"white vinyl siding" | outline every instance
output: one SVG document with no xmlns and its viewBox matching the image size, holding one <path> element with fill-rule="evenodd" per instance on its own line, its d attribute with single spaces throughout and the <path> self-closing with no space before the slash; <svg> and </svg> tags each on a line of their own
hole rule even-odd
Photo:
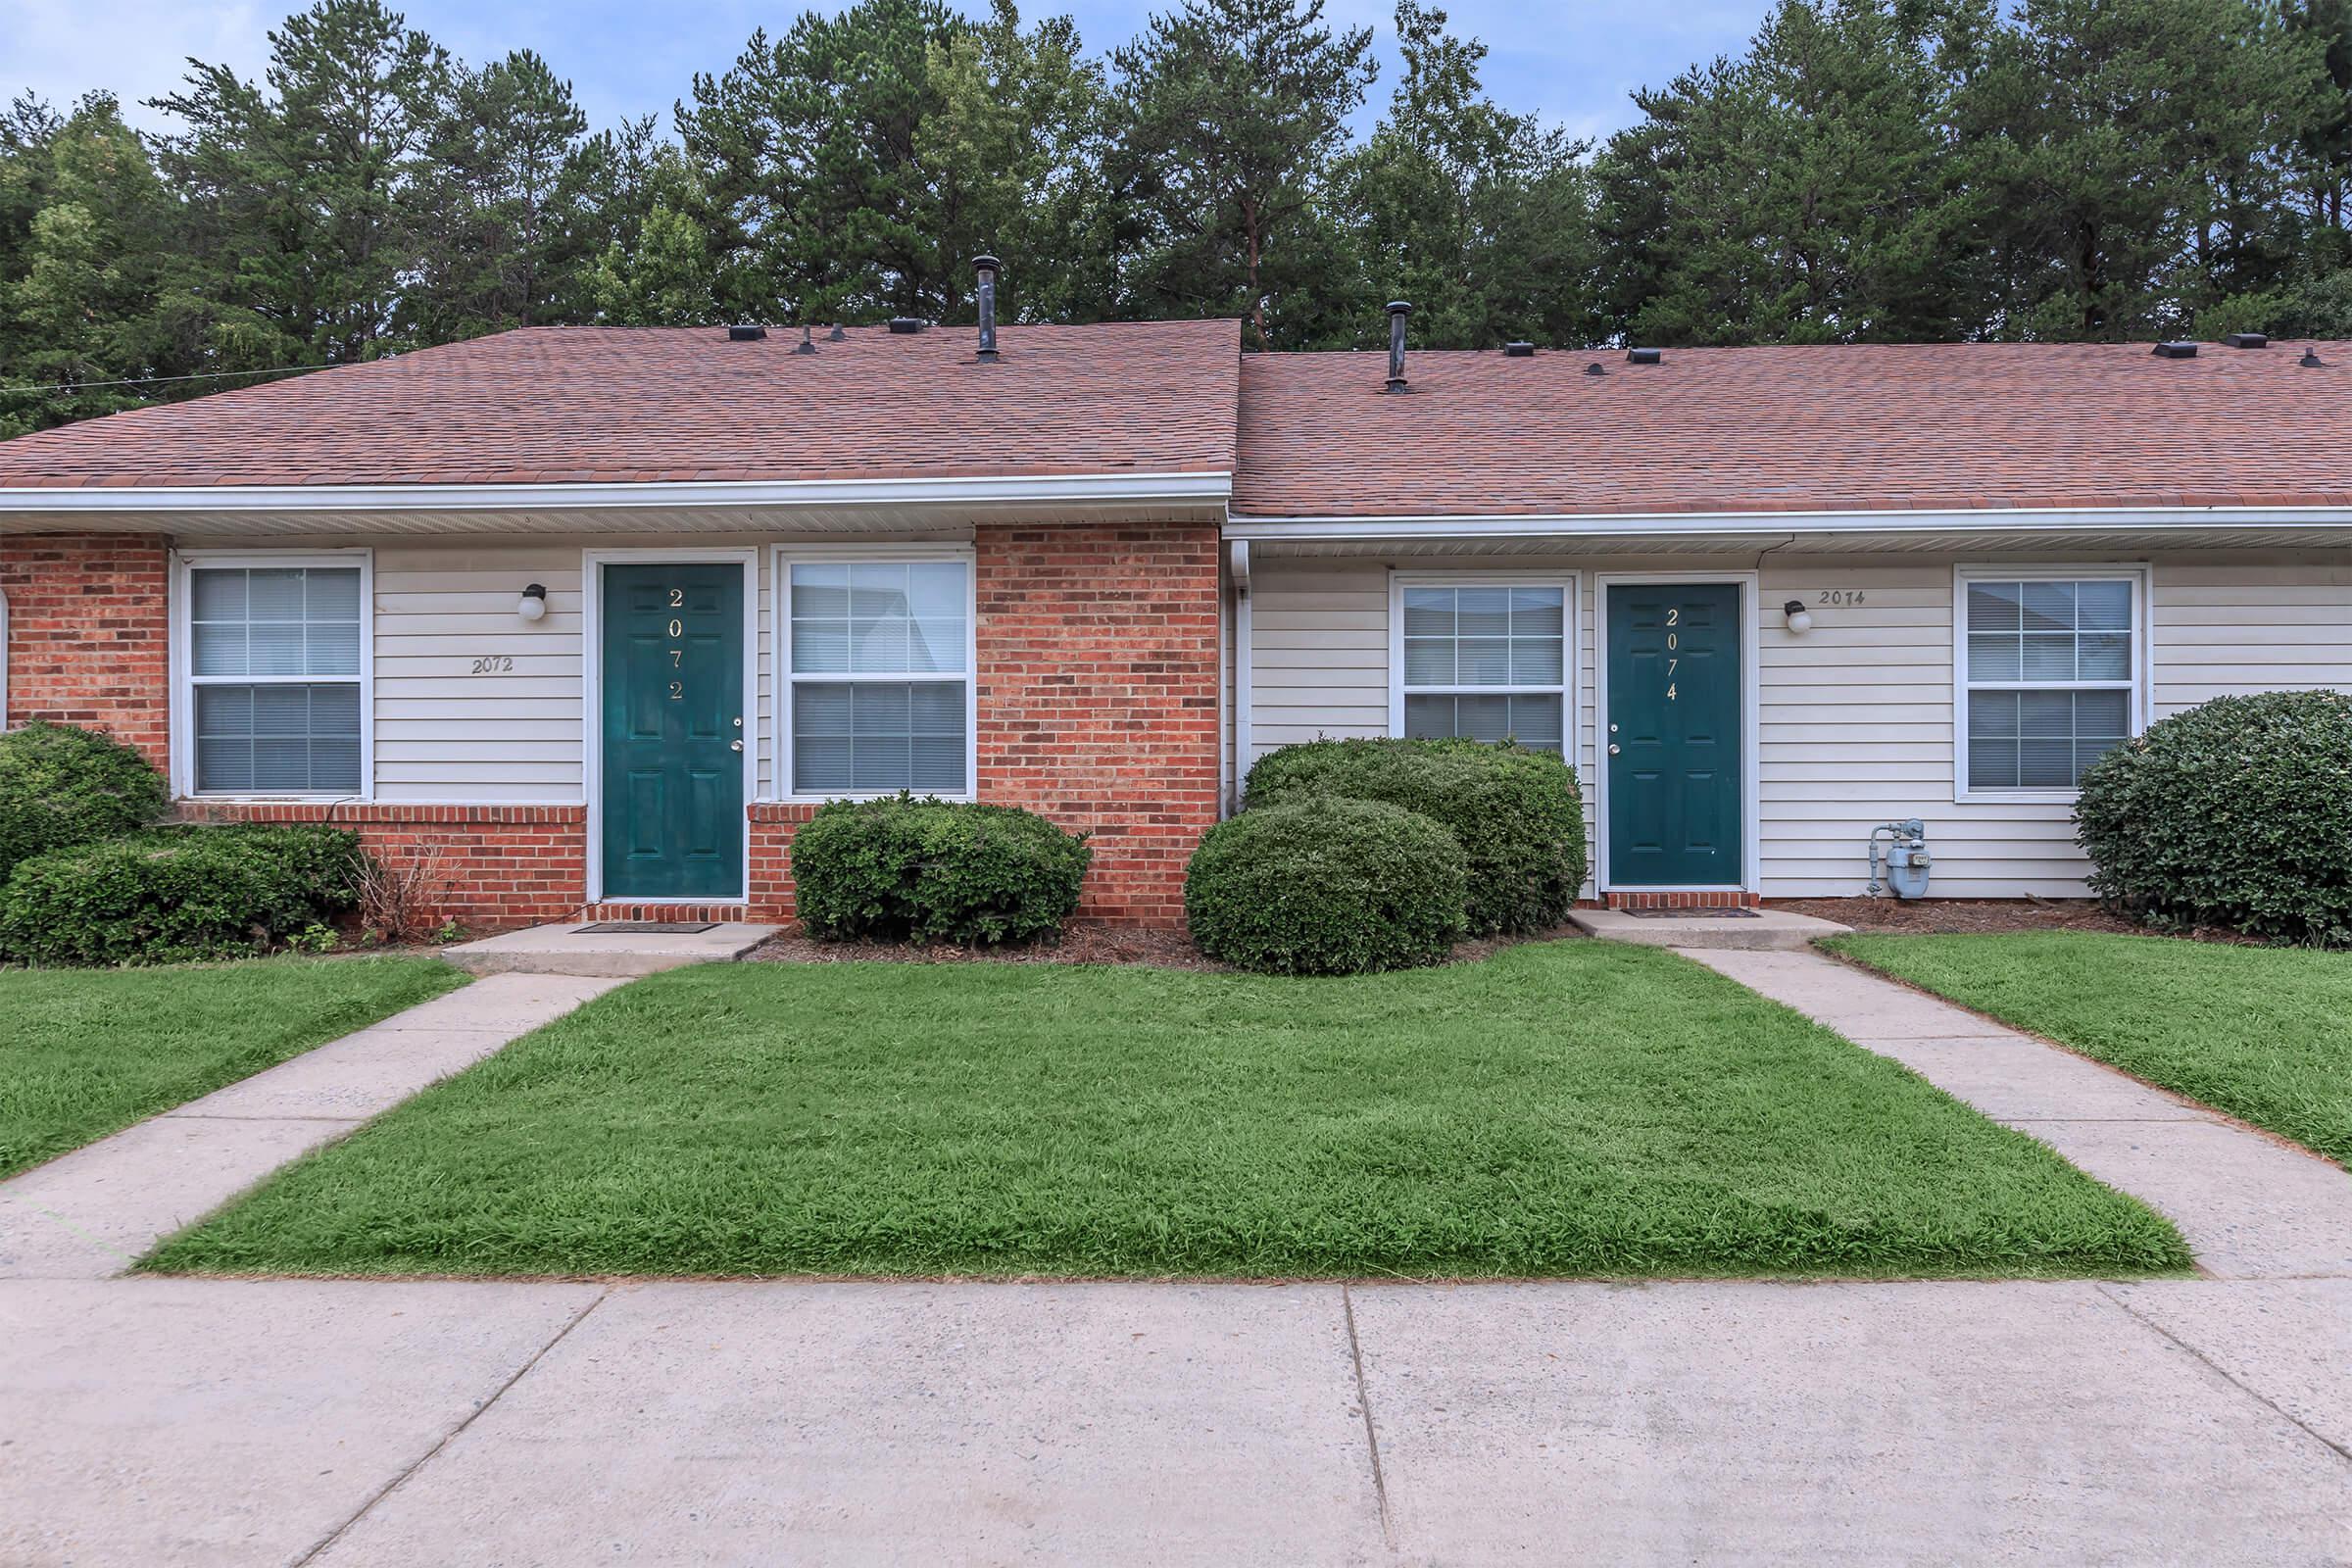
<svg viewBox="0 0 2352 1568">
<path fill-rule="evenodd" d="M 1936 858 L 1934 897 L 2081 897 L 2085 869 L 2065 799 L 1955 801 L 1954 558 L 1934 555 L 1768 556 L 1762 564 L 1759 685 L 1759 889 L 1768 897 L 1858 895 L 1867 876 L 1862 847 L 1873 824 L 1915 816 L 1926 820 Z M 2156 558 L 2147 594 L 2146 692 L 2156 716 L 2226 692 L 2352 685 L 2352 561 L 2215 555 Z M 1272 555 L 1253 549 L 1252 756 L 1297 740 L 1388 733 L 1390 563 L 1367 558 Z M 1452 566 L 1467 575 L 1573 570 L 1579 575 L 1577 764 L 1589 801 L 1593 771 L 1594 576 L 1604 572 L 1754 570 L 1756 556 L 1541 557 L 1465 551 L 1458 559 L 1416 554 L 1395 564 L 1419 581 Z M 1805 604 L 1814 625 L 1803 635 L 1786 629 L 1780 608 L 1792 598 Z"/>
</svg>

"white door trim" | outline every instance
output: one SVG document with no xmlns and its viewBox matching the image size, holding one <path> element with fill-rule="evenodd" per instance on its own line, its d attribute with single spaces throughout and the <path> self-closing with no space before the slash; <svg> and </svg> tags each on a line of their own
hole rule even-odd
<svg viewBox="0 0 2352 1568">
<path fill-rule="evenodd" d="M 671 904 L 737 904 L 749 902 L 751 850 L 750 808 L 757 800 L 760 742 L 759 685 L 760 552 L 757 547 L 724 549 L 595 548 L 583 550 L 582 660 L 583 663 L 584 794 L 587 808 L 584 903 L 604 902 L 602 735 L 602 612 L 606 564 L 736 564 L 744 572 L 743 615 L 744 806 L 740 826 L 742 882 L 733 890 L 633 902 Z"/>
<path fill-rule="evenodd" d="M 1623 571 L 1594 573 L 1594 767 L 1595 888 L 1604 897 L 1611 890 L 1607 734 L 1609 707 L 1608 678 L 1610 658 L 1607 592 L 1612 585 L 1727 584 L 1740 588 L 1741 681 L 1741 879 L 1740 883 L 1700 886 L 1637 886 L 1619 891 L 1649 893 L 1760 892 L 1760 573 L 1750 569 L 1732 571 Z"/>
</svg>

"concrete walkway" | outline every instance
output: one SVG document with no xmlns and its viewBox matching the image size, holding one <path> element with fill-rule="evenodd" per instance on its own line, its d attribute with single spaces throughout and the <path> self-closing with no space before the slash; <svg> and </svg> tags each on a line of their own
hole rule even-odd
<svg viewBox="0 0 2352 1568">
<path fill-rule="evenodd" d="M 1806 1014 L 1869 1050 L 1894 1058 L 1992 1119 L 2030 1134 L 2092 1176 L 2142 1200 L 2175 1221 L 2204 1270 L 2218 1278 L 2248 1279 L 2352 1276 L 2352 1172 L 2085 1058 L 1818 953 L 1688 951 L 1686 956 Z"/>
<path fill-rule="evenodd" d="M 2352 1281 L 1864 1285 L 1178 1286 L 233 1282 L 147 1279 L 0 1282 L 0 1563 L 97 1565 L 1119 1563 L 2338 1563 L 2352 1560 Z"/>
<path fill-rule="evenodd" d="M 621 982 L 569 976 L 505 975 L 470 984 L 0 1183 L 0 1278 L 94 1279 L 121 1272 L 161 1239 L 221 1204 L 312 1148 L 344 1136 L 365 1120 Z"/>
</svg>

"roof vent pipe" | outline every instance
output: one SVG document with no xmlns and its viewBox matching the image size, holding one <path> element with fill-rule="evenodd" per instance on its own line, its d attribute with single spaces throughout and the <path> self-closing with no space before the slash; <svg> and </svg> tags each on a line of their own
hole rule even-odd
<svg viewBox="0 0 2352 1568">
<path fill-rule="evenodd" d="M 994 256 L 984 254 L 973 259 L 977 274 L 976 294 L 978 324 L 978 347 L 976 357 L 980 362 L 993 363 L 999 359 L 996 324 L 996 288 L 1000 263 Z"/>
<path fill-rule="evenodd" d="M 797 355 L 812 355 L 817 352 L 811 339 L 811 327 L 805 322 L 803 339 L 793 352 Z"/>
<path fill-rule="evenodd" d="M 1392 301 L 1386 307 L 1390 319 L 1389 365 L 1385 390 L 1390 393 L 1402 393 L 1408 388 L 1404 372 L 1405 321 L 1412 308 L 1407 301 Z"/>
<path fill-rule="evenodd" d="M 2297 363 L 2299 368 L 2328 368 L 2328 362 L 2324 361 L 2317 352 L 2316 347 L 2308 347 Z"/>
</svg>

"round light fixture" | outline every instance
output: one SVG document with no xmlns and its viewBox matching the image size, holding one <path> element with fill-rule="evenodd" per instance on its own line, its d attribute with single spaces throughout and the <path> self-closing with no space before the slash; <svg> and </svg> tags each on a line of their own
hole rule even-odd
<svg viewBox="0 0 2352 1568">
<path fill-rule="evenodd" d="M 1802 633 L 1810 629 L 1813 619 L 1801 601 L 1791 599 L 1784 605 L 1784 614 L 1787 626 L 1791 632 Z"/>
<path fill-rule="evenodd" d="M 516 613 L 526 621 L 537 621 L 545 615 L 547 591 L 543 584 L 533 583 L 526 587 L 516 606 Z"/>
</svg>

